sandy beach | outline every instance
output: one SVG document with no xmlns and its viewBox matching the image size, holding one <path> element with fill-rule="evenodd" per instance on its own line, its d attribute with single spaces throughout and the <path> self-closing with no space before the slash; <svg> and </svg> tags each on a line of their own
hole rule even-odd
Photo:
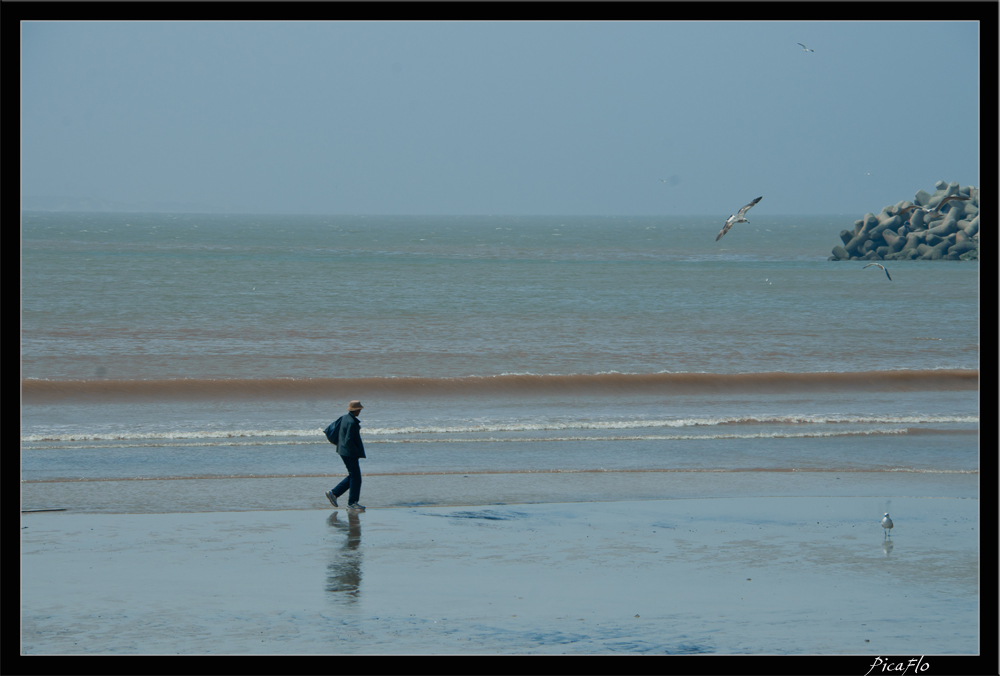
<svg viewBox="0 0 1000 676">
<path fill-rule="evenodd" d="M 965 655 L 979 652 L 979 500 L 973 497 L 891 497 L 838 495 L 829 497 L 749 497 L 372 508 L 360 515 L 324 508 L 249 511 L 129 514 L 50 512 L 21 514 L 21 653 L 28 655 L 79 654 L 550 654 Z M 889 542 L 877 522 L 887 504 L 896 524 Z"/>
</svg>

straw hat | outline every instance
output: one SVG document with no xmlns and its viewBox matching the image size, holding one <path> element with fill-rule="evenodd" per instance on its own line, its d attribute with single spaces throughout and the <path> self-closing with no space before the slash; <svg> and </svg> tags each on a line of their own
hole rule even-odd
<svg viewBox="0 0 1000 676">
<path fill-rule="evenodd" d="M 359 400 L 350 401 L 348 408 L 349 411 L 354 411 L 361 410 L 363 407 Z"/>
</svg>

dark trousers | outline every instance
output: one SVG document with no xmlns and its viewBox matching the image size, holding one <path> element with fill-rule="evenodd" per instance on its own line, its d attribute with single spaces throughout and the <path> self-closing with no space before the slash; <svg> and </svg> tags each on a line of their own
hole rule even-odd
<svg viewBox="0 0 1000 676">
<path fill-rule="evenodd" d="M 338 497 L 349 490 L 348 504 L 357 504 L 359 500 L 362 481 L 362 477 L 358 458 L 341 456 L 342 459 L 349 473 L 349 475 L 336 486 L 333 490 L 334 495 Z"/>
</svg>

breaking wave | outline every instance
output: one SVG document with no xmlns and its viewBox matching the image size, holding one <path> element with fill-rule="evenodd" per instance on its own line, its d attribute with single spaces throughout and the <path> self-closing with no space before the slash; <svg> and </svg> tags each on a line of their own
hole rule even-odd
<svg viewBox="0 0 1000 676">
<path fill-rule="evenodd" d="M 27 446 L 23 448 L 87 448 L 92 446 L 59 446 L 50 444 L 73 442 L 114 442 L 116 448 L 182 445 L 186 447 L 203 446 L 278 446 L 324 444 L 328 443 L 319 429 L 308 434 L 271 432 L 256 434 L 249 432 L 184 433 L 31 435 L 22 437 L 22 443 L 42 443 L 46 445 L 37 447 Z M 698 434 L 607 434 L 587 436 L 550 435 L 533 437 L 485 437 L 463 438 L 445 437 L 397 439 L 381 438 L 366 431 L 365 444 L 442 443 L 527 443 L 581 441 L 621 441 L 798 438 L 834 437 L 860 435 L 924 434 L 930 431 L 920 428 L 895 427 L 860 430 Z M 941 434 L 956 434 L 977 433 L 977 430 L 933 430 Z M 467 428 L 448 430 L 452 432 L 500 431 Z M 976 420 L 954 419 L 940 422 L 976 422 Z M 262 440 L 267 437 L 284 437 L 280 440 Z M 306 435 L 309 440 L 294 440 Z"/>
<path fill-rule="evenodd" d="M 377 437 L 408 435 L 473 434 L 482 433 L 553 432 L 579 430 L 605 431 L 659 428 L 678 428 L 708 426 L 752 424 L 804 425 L 813 424 L 905 424 L 979 423 L 979 416 L 960 416 L 927 414 L 902 416 L 802 415 L 774 416 L 749 416 L 663 420 L 581 421 L 535 423 L 502 423 L 467 425 L 413 427 L 366 427 L 364 431 L 365 439 L 377 442 Z M 32 434 L 20 437 L 22 442 L 97 441 L 212 439 L 281 437 L 286 438 L 304 437 L 325 442 L 321 428 L 309 429 L 261 430 L 225 430 L 199 431 L 183 430 L 160 432 Z"/>
</svg>

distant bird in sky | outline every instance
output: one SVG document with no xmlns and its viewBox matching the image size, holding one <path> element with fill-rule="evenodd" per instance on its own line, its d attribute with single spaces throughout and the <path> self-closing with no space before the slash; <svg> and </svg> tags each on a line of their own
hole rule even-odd
<svg viewBox="0 0 1000 676">
<path fill-rule="evenodd" d="M 722 238 L 735 223 L 746 222 L 750 222 L 744 217 L 748 210 L 758 203 L 763 198 L 760 196 L 741 208 L 735 215 L 731 215 L 726 221 L 724 226 L 718 235 L 716 241 Z"/>
<path fill-rule="evenodd" d="M 890 529 L 894 528 L 893 527 L 893 523 L 890 518 L 888 513 L 885 513 L 881 523 L 882 526 L 885 530 L 886 537 L 888 537 Z"/>
<path fill-rule="evenodd" d="M 801 43 L 796 43 L 803 47 L 803 51 L 810 52 L 814 52 L 814 50 L 806 47 L 805 45 Z"/>
<path fill-rule="evenodd" d="M 890 282 L 891 281 L 892 281 L 887 270 L 883 265 L 876 263 L 869 263 L 869 264 L 863 267 L 863 269 L 866 269 L 867 267 L 876 266 L 882 269 L 885 273 Z"/>
</svg>

